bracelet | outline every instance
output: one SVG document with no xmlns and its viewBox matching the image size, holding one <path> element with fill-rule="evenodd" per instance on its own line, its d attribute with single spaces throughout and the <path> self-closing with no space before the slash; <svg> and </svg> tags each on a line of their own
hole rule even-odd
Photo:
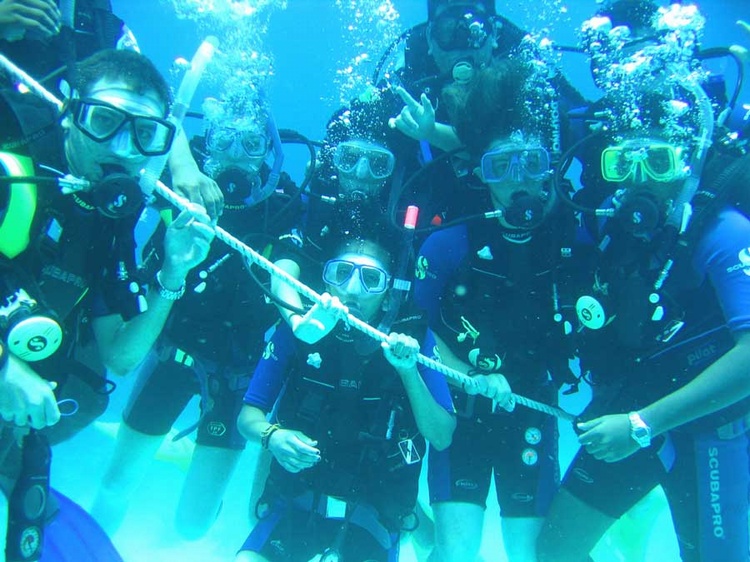
<svg viewBox="0 0 750 562">
<path fill-rule="evenodd" d="M 269 447 L 270 437 L 278 430 L 282 427 L 278 424 L 271 424 L 261 432 L 261 445 L 263 449 L 267 450 Z"/>
<path fill-rule="evenodd" d="M 177 291 L 170 290 L 164 287 L 161 280 L 161 270 L 158 270 L 155 277 L 159 294 L 163 299 L 171 301 L 176 301 L 180 299 L 185 293 L 185 283 L 183 282 L 182 286 Z"/>
</svg>

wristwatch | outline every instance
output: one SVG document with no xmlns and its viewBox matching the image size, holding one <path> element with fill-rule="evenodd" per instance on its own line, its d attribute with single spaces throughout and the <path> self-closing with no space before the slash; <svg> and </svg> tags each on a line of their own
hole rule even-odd
<svg viewBox="0 0 750 562">
<path fill-rule="evenodd" d="M 648 447 L 651 443 L 652 433 L 652 429 L 648 426 L 637 412 L 631 412 L 628 414 L 631 430 L 631 436 L 636 443 L 642 448 Z"/>
</svg>

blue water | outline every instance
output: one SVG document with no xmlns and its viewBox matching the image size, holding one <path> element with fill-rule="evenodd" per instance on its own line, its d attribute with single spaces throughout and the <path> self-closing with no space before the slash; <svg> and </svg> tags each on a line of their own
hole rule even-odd
<svg viewBox="0 0 750 562">
<path fill-rule="evenodd" d="M 322 138 L 326 122 L 338 105 L 337 64 L 351 44 L 351 36 L 344 31 L 344 22 L 334 0 L 289 0 L 287 9 L 274 13 L 263 48 L 274 57 L 274 76 L 269 80 L 267 96 L 279 127 L 294 129 L 314 139 Z M 173 514 L 190 451 L 186 441 L 180 447 L 161 452 L 133 501 L 127 520 L 114 539 L 127 562 L 198 561 L 231 560 L 249 531 L 250 480 L 258 450 L 249 447 L 233 479 L 217 522 L 206 538 L 193 543 L 182 542 L 172 529 Z M 90 504 L 113 444 L 113 436 L 133 381 L 126 378 L 114 394 L 110 408 L 101 420 L 71 441 L 56 448 L 53 470 L 53 485 L 86 507 Z M 142 49 L 166 75 L 176 57 L 190 58 L 201 38 L 193 21 L 177 20 L 168 2 L 153 0 L 112 0 L 116 13 L 125 20 L 136 36 Z M 595 0 L 574 0 L 568 3 L 503 2 L 502 13 L 526 29 L 548 28 L 556 42 L 575 44 L 575 28 L 596 10 Z M 750 48 L 750 38 L 735 25 L 736 19 L 750 20 L 749 0 L 709 0 L 700 5 L 708 21 L 704 43 L 707 48 L 742 42 Z M 668 513 L 656 499 L 657 516 L 646 561 L 670 562 L 678 560 Z M 482 554 L 486 562 L 504 562 L 496 504 L 490 503 L 487 513 Z M 570 54 L 563 63 L 569 79 L 587 96 L 597 96 L 581 58 Z M 423 0 L 397 0 L 393 2 L 400 14 L 398 25 L 403 30 L 426 19 L 426 11 Z M 570 427 L 561 427 L 563 468 L 575 452 Z M 301 155 L 290 154 L 288 172 L 299 178 L 305 165 Z M 625 560 L 604 543 L 597 558 L 599 562 Z M 194 402 L 177 424 L 180 428 L 188 426 L 198 413 Z M 572 411 L 580 411 L 586 396 L 578 396 L 563 404 Z M 405 544 L 402 560 L 416 560 L 412 544 Z M 746 84 L 740 102 L 750 104 L 750 85 Z M 540 12 L 557 16 L 553 21 L 538 21 Z M 203 87 L 195 99 L 214 93 Z M 189 130 L 198 131 L 200 123 L 188 123 Z M 728 68 L 727 76 L 734 81 L 734 69 Z M 377 60 L 379 53 L 371 53 L 371 60 Z"/>
</svg>

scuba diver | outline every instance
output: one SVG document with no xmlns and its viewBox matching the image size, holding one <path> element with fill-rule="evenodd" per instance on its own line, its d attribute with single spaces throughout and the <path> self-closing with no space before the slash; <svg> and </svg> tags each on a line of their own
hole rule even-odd
<svg viewBox="0 0 750 562">
<path fill-rule="evenodd" d="M 417 369 L 416 360 L 421 324 L 419 315 L 400 316 L 393 324 L 393 331 L 381 348 L 362 354 L 356 344 L 357 337 L 368 337 L 345 324 L 333 327 L 345 310 L 373 326 L 386 311 L 393 273 L 392 245 L 374 241 L 372 229 L 365 238 L 349 237 L 330 252 L 322 270 L 322 280 L 328 292 L 340 303 L 326 309 L 332 327 L 324 339 L 312 344 L 303 343 L 283 324 L 272 337 L 250 383 L 238 421 L 240 433 L 270 451 L 274 458 L 263 494 L 256 507 L 259 520 L 235 558 L 236 562 L 303 560 L 385 561 L 398 559 L 400 531 L 413 529 L 419 475 L 427 439 L 437 451 L 449 446 L 455 422 L 445 377 L 433 371 Z"/>
<path fill-rule="evenodd" d="M 592 382 L 592 400 L 577 425 L 581 446 L 554 501 L 538 543 L 539 561 L 587 561 L 589 551 L 616 520 L 660 484 L 666 493 L 683 561 L 746 560 L 748 551 L 748 412 L 750 408 L 748 314 L 750 294 L 746 257 L 750 240 L 750 226 L 743 196 L 750 168 L 748 157 L 721 142 L 717 111 L 693 65 L 704 21 L 696 7 L 676 4 L 659 10 L 654 25 L 663 32 L 654 44 L 638 49 L 622 49 L 629 35 L 604 18 L 594 18 L 583 25 L 584 46 L 606 77 L 605 97 L 592 108 L 592 134 L 563 156 L 558 177 L 566 170 L 573 152 L 584 154 L 583 188 L 571 199 L 561 191 L 561 198 L 580 213 L 590 241 L 592 261 L 587 277 L 566 299 L 582 373 Z"/>
<path fill-rule="evenodd" d="M 88 325 L 93 332 L 101 360 L 114 374 L 125 374 L 143 360 L 161 330 L 175 300 L 183 292 L 185 275 L 206 257 L 213 235 L 209 217 L 197 206 L 181 213 L 165 232 L 162 244 L 164 260 L 156 276 L 146 279 L 135 265 L 134 229 L 145 203 L 137 174 L 152 157 L 169 153 L 176 127 L 165 119 L 171 102 L 168 85 L 148 59 L 134 52 L 110 50 L 97 53 L 77 66 L 75 89 L 65 105 L 60 125 L 27 147 L 28 154 L 0 152 L 4 184 L 0 225 L 1 280 L 3 289 L 0 311 L 3 345 L 8 352 L 2 387 L 3 418 L 10 423 L 2 427 L 2 494 L 10 500 L 6 559 L 27 560 L 41 549 L 47 491 L 43 495 L 39 509 L 24 509 L 48 480 L 49 454 L 45 427 L 53 426 L 52 440 L 68 438 L 100 412 L 76 411 L 77 395 L 63 397 L 79 378 L 92 394 L 103 396 L 112 389 L 103 374 L 78 360 L 77 349 L 86 343 Z M 3 125 L 12 135 L 23 129 L 9 109 L 14 104 L 34 105 L 37 99 L 3 91 Z M 58 400 L 73 406 L 74 416 L 61 418 Z M 38 102 L 36 112 L 50 114 L 49 107 Z M 71 535 L 69 549 L 76 548 Z"/>
<path fill-rule="evenodd" d="M 558 483 L 557 420 L 531 409 L 513 409 L 511 390 L 548 404 L 556 404 L 558 385 L 575 381 L 567 363 L 572 354 L 556 298 L 560 285 L 568 281 L 559 273 L 568 254 L 561 243 L 575 227 L 574 216 L 558 204 L 551 171 L 563 123 L 555 123 L 549 111 L 556 90 L 544 87 L 548 80 L 545 66 L 520 57 L 500 60 L 477 73 L 469 88 L 443 91 L 451 120 L 483 187 L 478 205 L 487 210 L 485 218 L 434 231 L 423 244 L 417 256 L 414 304 L 426 312 L 437 355 L 447 365 L 484 381 L 482 396 L 470 395 L 455 387 L 453 394 L 459 420 L 452 445 L 444 451 L 429 450 L 429 495 L 435 522 L 435 546 L 429 560 L 475 562 L 479 555 L 486 502 L 492 478 L 496 484 L 506 555 L 511 562 L 534 560 L 536 538 Z"/>
<path fill-rule="evenodd" d="M 329 121 L 310 190 L 305 194 L 309 201 L 303 223 L 283 238 L 291 242 L 286 255 L 282 255 L 276 264 L 294 277 L 305 281 L 305 271 L 314 272 L 343 237 L 363 236 L 374 230 L 389 229 L 386 219 L 390 208 L 398 203 L 394 198 L 403 171 L 394 154 L 405 138 L 385 125 L 392 109 L 389 97 L 375 96 L 368 101 L 357 100 L 336 112 Z M 320 307 L 304 310 L 299 296 L 296 291 L 279 280 L 271 279 L 272 290 L 278 298 L 277 303 L 283 318 L 291 325 L 295 334 L 307 343 L 312 343 L 321 336 L 321 326 L 316 315 Z M 399 261 L 406 262 L 412 256 L 407 256 Z"/>
<path fill-rule="evenodd" d="M 1 0 L 0 5 L 0 55 L 30 75 L 56 96 L 67 97 L 68 85 L 76 82 L 76 63 L 102 50 L 113 49 L 140 52 L 136 38 L 126 24 L 112 12 L 111 0 Z M 204 208 L 212 219 L 218 218 L 222 210 L 221 192 L 215 182 L 201 172 L 191 154 L 185 132 L 180 128 L 170 150 L 169 163 L 173 188 Z M 9 138 L 10 144 L 0 138 L 0 150 L 16 150 L 17 146 L 35 139 L 56 127 L 56 119 L 48 119 L 47 113 L 37 114 L 32 112 L 16 115 L 23 128 L 23 136 Z M 11 74 L 10 81 L 3 75 L 0 81 L 8 89 L 19 86 Z M 23 107 L 15 106 L 13 111 L 23 111 Z"/>
<path fill-rule="evenodd" d="M 226 489 L 246 443 L 236 431 L 236 420 L 250 376 L 263 350 L 265 332 L 278 320 L 278 312 L 266 302 L 263 290 L 252 281 L 242 256 L 221 245 L 211 250 L 203 266 L 188 276 L 184 298 L 175 304 L 158 340 L 138 374 L 139 380 L 126 406 L 115 449 L 90 512 L 112 536 L 125 517 L 131 499 L 151 461 L 178 417 L 196 394 L 201 397 L 201 418 L 173 439 L 186 436 L 197 429 L 197 440 L 175 515 L 175 528 L 183 537 L 193 540 L 203 536 L 215 521 Z M 192 144 L 195 156 L 208 176 L 214 178 L 223 191 L 225 203 L 221 226 L 270 257 L 277 237 L 296 223 L 300 208 L 296 187 L 280 169 L 284 157 L 276 128 L 266 110 L 233 105 L 231 100 L 207 99 L 202 107 L 207 125 L 205 136 L 193 138 Z"/>
<path fill-rule="evenodd" d="M 494 62 L 515 56 L 528 34 L 497 13 L 493 2 L 478 0 L 428 0 L 428 22 L 417 26 L 405 34 L 404 66 L 388 76 L 397 105 L 401 107 L 388 124 L 419 143 L 418 149 L 406 144 L 407 152 L 397 154 L 397 158 L 408 164 L 416 177 L 408 180 L 410 190 L 418 195 L 429 193 L 428 202 L 421 204 L 423 220 L 418 230 L 431 225 L 439 225 L 481 210 L 472 206 L 475 198 L 462 196 L 482 187 L 460 154 L 461 140 L 456 136 L 443 94 L 445 88 L 469 88 L 476 73 Z M 586 105 L 586 101 L 556 69 L 554 86 L 559 92 L 557 104 L 560 113 Z M 411 153 L 418 154 L 416 161 Z"/>
</svg>

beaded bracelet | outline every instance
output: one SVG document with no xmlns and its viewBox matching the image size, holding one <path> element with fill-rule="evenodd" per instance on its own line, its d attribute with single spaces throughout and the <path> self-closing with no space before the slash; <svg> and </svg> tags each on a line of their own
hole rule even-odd
<svg viewBox="0 0 750 562">
<path fill-rule="evenodd" d="M 267 450 L 269 447 L 270 437 L 278 430 L 282 427 L 278 424 L 271 424 L 261 432 L 261 445 L 263 449 Z"/>
<path fill-rule="evenodd" d="M 185 291 L 185 282 L 179 289 L 175 291 L 165 288 L 161 280 L 161 270 L 157 271 L 155 278 L 158 290 L 160 296 L 166 300 L 173 301 L 177 301 L 184 295 Z"/>
</svg>

